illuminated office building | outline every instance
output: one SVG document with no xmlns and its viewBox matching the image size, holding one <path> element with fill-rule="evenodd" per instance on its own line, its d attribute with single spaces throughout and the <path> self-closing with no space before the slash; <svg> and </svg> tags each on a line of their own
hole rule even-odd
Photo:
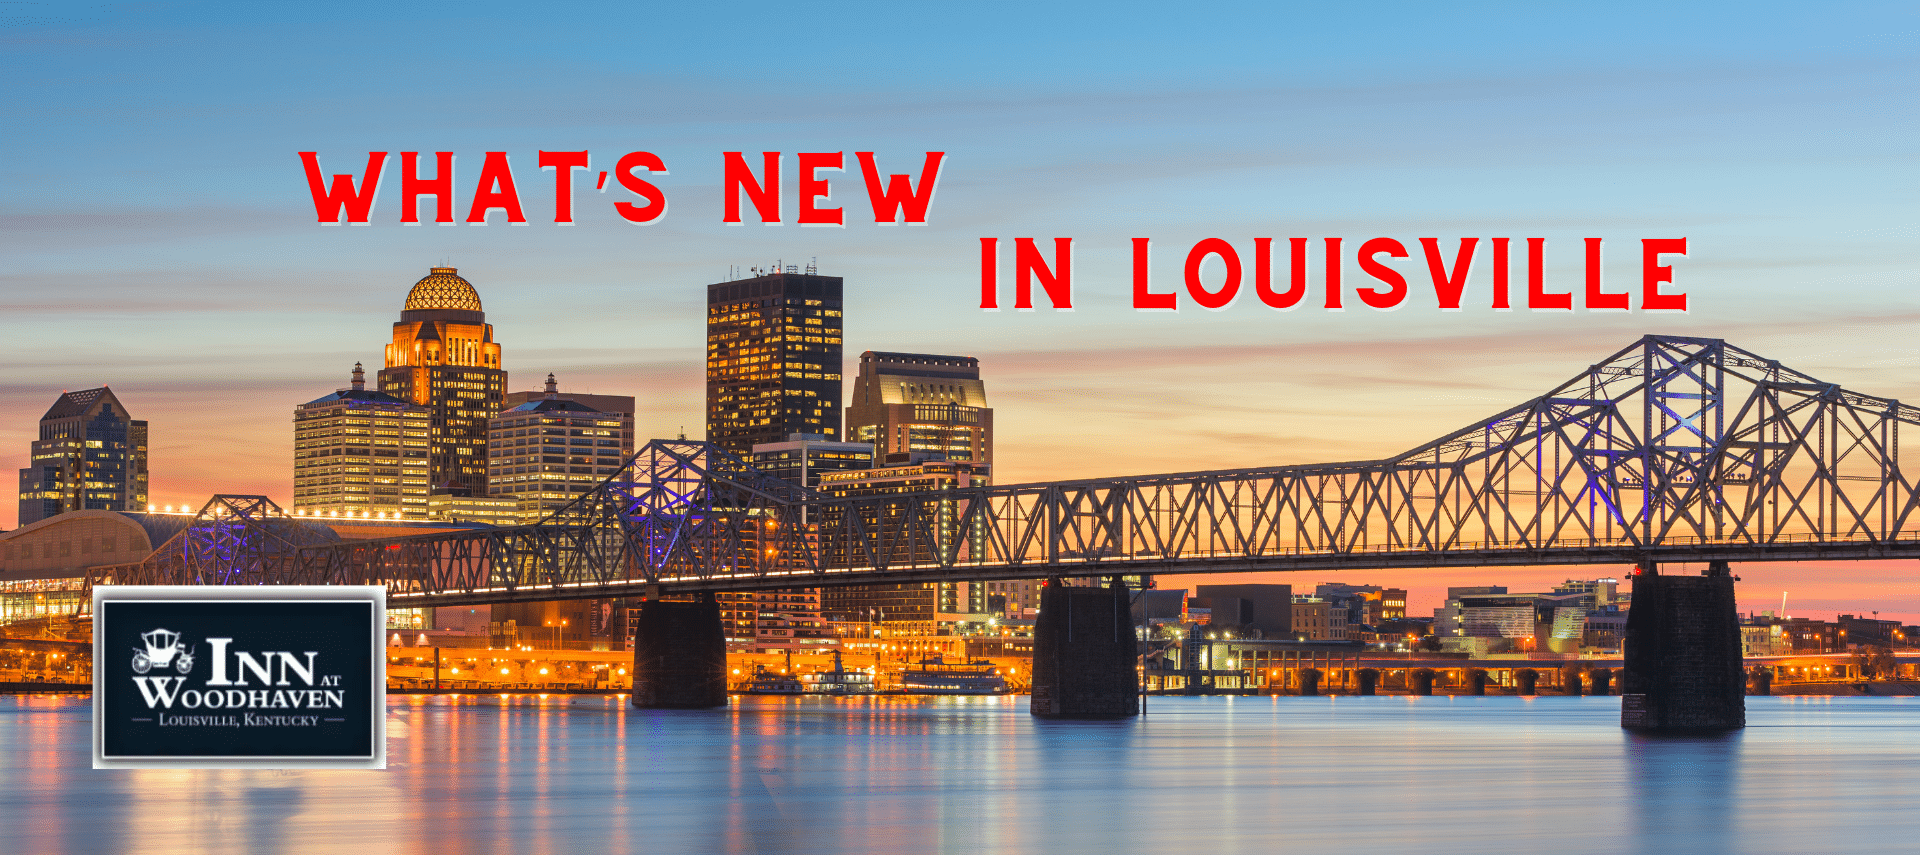
<svg viewBox="0 0 1920 855">
<path fill-rule="evenodd" d="M 493 327 L 486 323 L 481 301 L 473 286 L 451 267 L 434 267 L 409 293 L 385 354 L 386 367 L 379 372 L 379 391 L 428 408 L 431 418 L 428 461 L 430 482 L 435 490 L 466 491 L 471 495 L 486 495 L 488 420 L 501 410 L 508 376 L 501 363 L 501 346 L 493 340 Z"/>
<path fill-rule="evenodd" d="M 707 441 L 746 458 L 755 445 L 778 442 L 795 433 L 838 438 L 841 419 L 842 302 L 843 280 L 787 267 L 784 271 L 708 285 Z"/>
<path fill-rule="evenodd" d="M 989 584 L 976 582 L 879 584 L 823 588 L 820 608 L 829 621 L 843 623 L 871 623 L 891 634 L 944 635 L 958 633 L 964 625 L 983 623 L 988 617 Z M 988 483 L 986 464 L 930 459 L 906 465 L 822 473 L 819 490 L 833 498 L 864 498 L 899 494 L 963 489 Z M 963 500 L 941 500 L 935 508 L 934 541 L 909 543 L 903 538 L 886 546 L 890 564 L 932 563 L 943 557 L 956 562 L 965 561 L 985 545 L 979 537 L 962 539 L 957 533 Z M 876 504 L 860 508 L 868 531 L 900 526 L 896 511 Z M 868 558 L 860 552 L 848 553 L 846 546 L 829 545 L 827 560 L 832 566 L 865 566 Z M 839 519 L 824 520 L 823 531 L 832 532 L 840 527 Z M 826 514 L 833 515 L 840 511 L 830 507 Z"/>
<path fill-rule="evenodd" d="M 992 409 L 988 407 L 977 359 L 970 357 L 869 351 L 862 354 L 847 417 L 847 439 L 875 444 L 876 459 L 885 462 L 908 459 L 899 456 L 936 454 L 955 461 L 992 462 Z"/>
<path fill-rule="evenodd" d="M 521 402 L 505 409 L 489 421 L 488 478 L 490 497 L 518 499 L 522 521 L 531 523 L 553 512 L 615 475 L 634 452 L 635 442 L 633 423 L 634 397 L 561 394 L 554 376 L 549 373 L 544 393 L 513 393 Z"/>
<path fill-rule="evenodd" d="M 18 525 L 23 526 L 77 510 L 145 511 L 148 503 L 148 422 L 133 420 L 108 387 L 63 393 L 39 421 L 39 438 L 30 444 L 30 465 L 19 470 Z"/>
<path fill-rule="evenodd" d="M 356 362 L 349 387 L 297 406 L 294 415 L 294 511 L 325 517 L 423 520 L 429 515 L 431 409 L 382 392 L 366 390 L 363 366 Z"/>
<path fill-rule="evenodd" d="M 783 441 L 754 445 L 750 460 L 756 470 L 802 486 L 817 489 L 822 475 L 828 472 L 871 469 L 874 463 L 874 450 L 872 444 L 833 441 L 819 435 L 793 434 Z"/>
<path fill-rule="evenodd" d="M 862 353 L 847 414 L 847 439 L 874 444 L 876 466 L 935 459 L 992 465 L 992 409 L 988 407 L 978 359 L 962 356 L 869 351 Z M 971 586 L 984 592 L 982 610 L 1007 618 L 1029 618 L 1036 615 L 1042 584 L 1038 579 L 977 582 Z"/>
</svg>

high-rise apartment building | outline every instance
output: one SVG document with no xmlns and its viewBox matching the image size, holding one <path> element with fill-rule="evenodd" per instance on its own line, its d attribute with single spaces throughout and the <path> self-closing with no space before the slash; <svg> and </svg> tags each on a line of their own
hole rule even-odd
<svg viewBox="0 0 1920 855">
<path fill-rule="evenodd" d="M 144 512 L 148 504 L 148 422 L 133 419 L 108 387 L 63 393 L 39 421 L 39 438 L 30 444 L 30 465 L 19 470 L 19 525 L 23 526 L 72 511 L 89 509 Z"/>
<path fill-rule="evenodd" d="M 297 406 L 294 413 L 294 510 L 324 517 L 426 519 L 430 484 L 429 454 L 432 421 L 430 408 L 381 392 L 366 390 L 363 366 L 355 363 L 349 387 Z"/>
<path fill-rule="evenodd" d="M 561 394 L 554 376 L 549 373 L 544 393 L 514 393 L 525 401 L 509 407 L 489 421 L 488 478 L 490 496 L 518 498 L 523 522 L 534 522 L 615 475 L 634 452 L 634 397 Z M 598 406 L 582 401 L 591 398 Z"/>
<path fill-rule="evenodd" d="M 838 438 L 841 420 L 842 304 L 843 280 L 787 267 L 785 271 L 708 285 L 707 440 L 745 458 L 755 445 L 781 441 L 794 432 Z"/>
<path fill-rule="evenodd" d="M 429 408 L 431 419 L 428 460 L 430 480 L 434 489 L 464 489 L 472 495 L 486 495 L 488 420 L 501 410 L 508 376 L 501 363 L 501 346 L 493 340 L 493 326 L 486 323 L 481 300 L 474 287 L 451 267 L 435 267 L 411 289 L 384 355 L 386 364 L 379 374 L 380 392 Z"/>
<path fill-rule="evenodd" d="M 888 463 L 905 454 L 937 454 L 954 461 L 992 462 L 992 409 L 988 407 L 976 357 L 867 351 L 861 355 L 851 403 L 847 410 L 847 439 L 875 444 L 877 459 Z"/>
</svg>

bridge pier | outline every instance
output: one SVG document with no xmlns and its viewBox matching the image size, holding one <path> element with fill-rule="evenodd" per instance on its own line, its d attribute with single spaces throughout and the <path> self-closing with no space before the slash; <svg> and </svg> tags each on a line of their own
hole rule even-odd
<svg viewBox="0 0 1920 855">
<path fill-rule="evenodd" d="M 1744 727 L 1745 674 L 1742 659 L 1733 577 L 1726 561 L 1713 561 L 1703 576 L 1661 576 L 1653 563 L 1643 564 L 1633 577 L 1632 608 L 1629 613 L 1621 678 L 1622 711 L 1621 724 L 1624 728 L 1649 731 L 1730 730 Z"/>
<path fill-rule="evenodd" d="M 1139 680 L 1136 668 L 1137 646 L 1127 587 L 1117 581 L 1107 588 L 1069 587 L 1054 579 L 1042 590 L 1041 605 L 1034 632 L 1031 715 L 1043 718 L 1125 718 L 1139 714 Z"/>
<path fill-rule="evenodd" d="M 726 645 L 717 602 L 711 594 L 703 594 L 698 602 L 665 602 L 651 597 L 642 603 L 635 635 L 632 706 L 639 708 L 666 709 L 696 709 L 726 706 L 728 702 L 726 672 Z"/>
</svg>

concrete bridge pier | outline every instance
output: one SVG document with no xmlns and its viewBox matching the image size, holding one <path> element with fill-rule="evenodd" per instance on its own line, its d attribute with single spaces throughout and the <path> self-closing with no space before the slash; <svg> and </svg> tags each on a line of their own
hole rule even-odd
<svg viewBox="0 0 1920 855">
<path fill-rule="evenodd" d="M 1714 560 L 1702 576 L 1661 576 L 1652 562 L 1643 564 L 1634 576 L 1621 675 L 1622 728 L 1652 731 L 1720 731 L 1744 728 L 1745 673 L 1742 659 L 1733 577 L 1727 562 Z"/>
<path fill-rule="evenodd" d="M 726 706 L 728 702 L 726 672 L 726 644 L 717 602 L 709 592 L 695 602 L 668 602 L 650 597 L 642 603 L 635 638 L 632 705 L 638 708 L 667 709 L 698 709 Z"/>
<path fill-rule="evenodd" d="M 1034 632 L 1031 715 L 1043 718 L 1088 719 L 1132 717 L 1139 714 L 1139 677 L 1136 669 L 1137 647 L 1127 588 L 1117 580 L 1105 588 L 1065 586 L 1055 578 L 1042 590 L 1041 605 Z"/>
</svg>

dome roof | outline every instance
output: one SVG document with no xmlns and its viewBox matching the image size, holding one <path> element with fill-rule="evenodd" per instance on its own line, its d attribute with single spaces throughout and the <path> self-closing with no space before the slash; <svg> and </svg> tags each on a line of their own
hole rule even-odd
<svg viewBox="0 0 1920 855">
<path fill-rule="evenodd" d="M 432 267 L 429 275 L 418 281 L 407 296 L 403 311 L 449 309 L 479 312 L 483 310 L 481 301 L 474 287 L 451 267 Z"/>
</svg>

